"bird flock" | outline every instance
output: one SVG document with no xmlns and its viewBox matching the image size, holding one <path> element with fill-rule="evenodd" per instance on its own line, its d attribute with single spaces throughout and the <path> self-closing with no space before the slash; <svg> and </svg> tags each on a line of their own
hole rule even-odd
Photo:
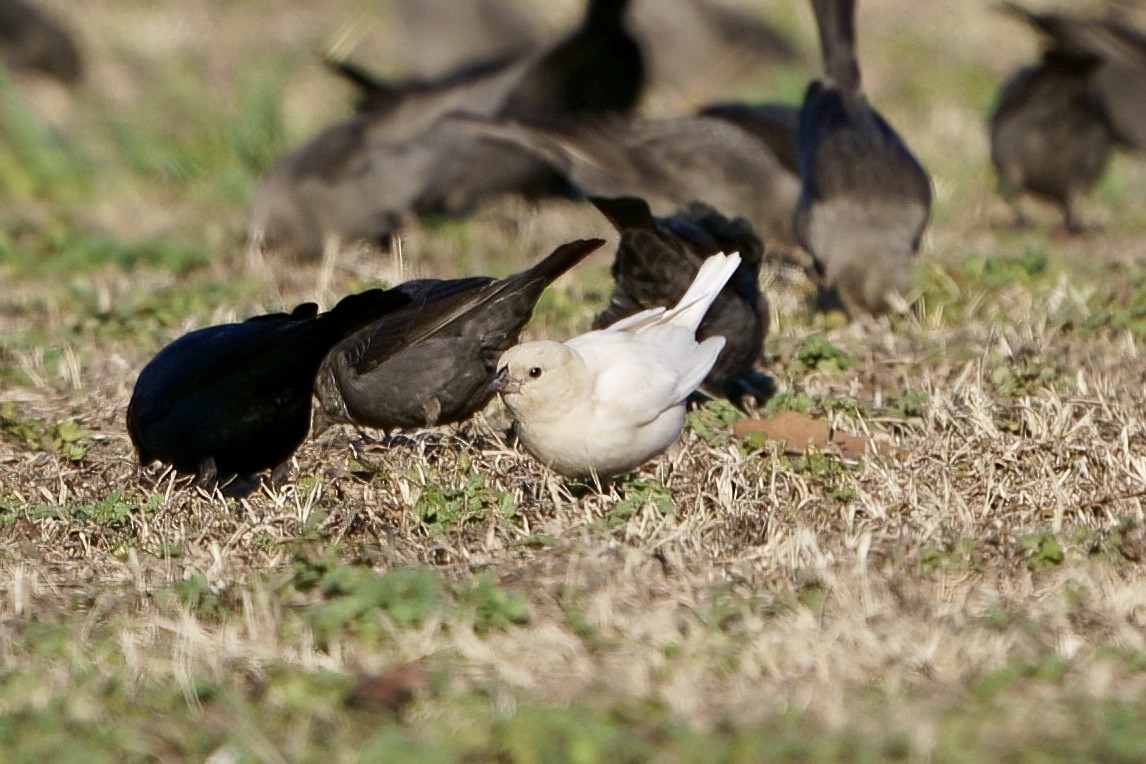
<svg viewBox="0 0 1146 764">
<path fill-rule="evenodd" d="M 605 243 L 597 238 L 565 243 L 531 267 L 506 278 L 421 279 L 347 296 L 325 313 L 314 304 L 191 332 L 162 349 L 140 372 L 127 412 L 127 429 L 143 464 L 159 460 L 209 486 L 270 471 L 277 480 L 303 440 L 337 423 L 377 429 L 423 428 L 465 421 L 499 395 L 509 410 L 520 446 L 549 469 L 571 478 L 602 478 L 630 471 L 668 449 L 682 433 L 688 400 L 698 392 L 737 401 L 766 398 L 770 384 L 759 367 L 770 314 L 758 277 L 766 255 L 803 263 L 812 282 L 850 316 L 879 315 L 898 304 L 932 212 L 932 179 L 901 136 L 867 99 L 858 59 L 856 0 L 810 0 L 824 67 L 798 104 L 726 102 L 706 104 L 692 114 L 655 118 L 635 114 L 653 64 L 662 69 L 676 56 L 650 55 L 629 29 L 633 15 L 669 6 L 652 0 L 588 0 L 580 25 L 554 44 L 538 44 L 529 29 L 493 0 L 475 0 L 470 17 L 436 1 L 395 0 L 400 15 L 473 18 L 448 50 L 456 54 L 502 28 L 501 46 L 483 58 L 451 60 L 448 74 L 386 82 L 355 61 L 330 58 L 326 64 L 359 91 L 354 114 L 329 126 L 276 164 L 261 182 L 251 212 L 250 237 L 270 256 L 303 259 L 360 240 L 385 246 L 416 218 L 431 214 L 464 215 L 492 196 L 563 197 L 591 203 L 620 235 L 612 267 L 614 289 L 587 333 L 566 340 L 519 341 L 543 290 Z M 1025 193 L 1059 205 L 1067 231 L 1084 231 L 1076 206 L 1101 177 L 1112 150 L 1146 150 L 1146 37 L 1120 18 L 1032 11 L 1007 2 L 999 11 L 1030 26 L 1043 42 L 1042 55 L 1003 84 L 988 125 L 1000 191 L 1024 224 L 1019 200 Z M 696 38 L 706 34 L 742 51 L 756 47 L 793 55 L 772 31 L 706 0 L 678 0 L 690 9 Z M 0 18 L 12 18 L 6 38 L 18 39 L 36 13 L 23 3 L 2 0 Z M 7 45 L 0 33 L 0 50 L 11 67 L 29 59 L 33 44 Z M 61 79 L 79 77 L 79 55 L 72 46 L 56 68 Z M 413 69 L 430 67 L 415 42 L 408 45 Z M 56 39 L 64 32 L 48 21 L 38 38 Z"/>
</svg>

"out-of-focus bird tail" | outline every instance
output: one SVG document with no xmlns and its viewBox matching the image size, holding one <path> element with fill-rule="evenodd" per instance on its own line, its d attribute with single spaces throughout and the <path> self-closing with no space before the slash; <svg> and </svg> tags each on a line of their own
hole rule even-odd
<svg viewBox="0 0 1146 764">
<path fill-rule="evenodd" d="M 737 252 L 729 255 L 718 253 L 709 257 L 704 261 L 692 283 L 686 292 L 674 307 L 667 311 L 664 320 L 660 322 L 689 327 L 694 332 L 703 320 L 709 308 L 738 267 L 742 259 Z"/>
<path fill-rule="evenodd" d="M 856 53 L 855 10 L 855 0 L 811 0 L 819 33 L 825 74 L 829 84 L 848 94 L 858 94 L 861 87 L 861 79 Z"/>
<path fill-rule="evenodd" d="M 645 200 L 634 197 L 626 197 L 610 198 L 589 196 L 587 200 L 606 217 L 619 232 L 623 233 L 628 229 L 638 229 L 655 230 L 655 222 L 650 207 Z"/>
</svg>

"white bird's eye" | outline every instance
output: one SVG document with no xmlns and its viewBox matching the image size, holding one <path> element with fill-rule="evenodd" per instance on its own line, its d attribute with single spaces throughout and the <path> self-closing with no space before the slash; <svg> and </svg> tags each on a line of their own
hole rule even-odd
<svg viewBox="0 0 1146 764">
<path fill-rule="evenodd" d="M 534 378 L 539 378 L 542 374 L 542 369 L 536 366 L 529 368 L 528 373 L 529 377 Z"/>
</svg>

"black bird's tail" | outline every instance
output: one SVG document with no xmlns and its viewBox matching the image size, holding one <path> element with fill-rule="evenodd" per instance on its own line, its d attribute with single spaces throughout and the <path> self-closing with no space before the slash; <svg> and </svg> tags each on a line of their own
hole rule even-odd
<svg viewBox="0 0 1146 764">
<path fill-rule="evenodd" d="M 826 80 L 828 85 L 836 87 L 845 94 L 857 95 L 861 87 L 861 77 L 856 55 L 855 0 L 811 0 L 819 33 Z"/>
<path fill-rule="evenodd" d="M 655 230 L 655 221 L 648 203 L 643 199 L 632 197 L 607 198 L 603 197 L 589 197 L 586 199 L 607 218 L 619 232 L 623 233 L 627 229 L 638 229 Z"/>
<path fill-rule="evenodd" d="M 397 106 L 403 99 L 410 88 L 399 87 L 381 79 L 363 67 L 347 59 L 340 59 L 328 54 L 324 59 L 326 66 L 334 72 L 352 83 L 358 92 L 358 98 L 354 107 L 360 113 L 382 114 Z"/>
</svg>

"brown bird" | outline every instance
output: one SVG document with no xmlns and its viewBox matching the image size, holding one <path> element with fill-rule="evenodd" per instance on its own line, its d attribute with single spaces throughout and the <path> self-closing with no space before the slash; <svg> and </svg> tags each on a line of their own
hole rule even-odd
<svg viewBox="0 0 1146 764">
<path fill-rule="evenodd" d="M 1014 208 L 1016 225 L 1026 225 L 1018 198 L 1024 192 L 1052 201 L 1060 207 L 1067 230 L 1078 233 L 1083 229 L 1076 212 L 1078 201 L 1092 189 L 1103 174 L 1115 142 L 1100 96 L 1093 82 L 1093 74 L 1100 62 L 1094 57 L 1076 56 L 1057 50 L 1047 50 L 1038 64 L 1021 70 L 1003 87 L 990 120 L 991 158 L 999 178 L 1000 191 Z"/>
<path fill-rule="evenodd" d="M 1116 145 L 1136 150 L 1146 148 L 1146 37 L 1113 19 L 1085 19 L 1057 13 L 1036 13 L 1010 3 L 1002 5 L 1002 10 L 1026 23 L 1044 36 L 1045 43 L 1041 61 L 1016 73 L 1003 87 L 990 121 L 992 159 L 999 177 L 1001 193 L 1015 206 L 1017 224 L 1025 223 L 1018 201 L 1023 191 L 1055 203 L 1061 208 L 1067 230 L 1078 233 L 1084 229 L 1077 217 L 1077 202 L 1096 186 Z"/>
<path fill-rule="evenodd" d="M 395 287 L 412 300 L 409 307 L 366 327 L 335 346 L 321 366 L 315 391 L 319 403 L 315 431 L 335 423 L 352 423 L 385 430 L 408 427 L 426 427 L 461 421 L 486 405 L 495 392 L 491 387 L 499 355 L 516 343 L 541 294 L 549 284 L 602 245 L 604 240 L 592 239 L 564 244 L 534 267 L 500 280 L 482 277 L 451 280 L 417 280 Z"/>
<path fill-rule="evenodd" d="M 812 0 L 821 43 L 825 76 L 808 86 L 799 117 L 799 169 L 803 187 L 793 217 L 797 237 L 813 258 L 828 287 L 835 290 L 850 316 L 862 311 L 877 314 L 887 309 L 889 296 L 906 288 L 912 259 L 916 253 L 930 214 L 931 188 L 927 174 L 900 137 L 868 101 L 862 89 L 855 49 L 855 0 Z"/>
<path fill-rule="evenodd" d="M 1050 43 L 1048 50 L 1071 58 L 1084 60 L 1097 59 L 1099 63 L 1093 71 L 1092 82 L 1108 119 L 1116 142 L 1122 147 L 1137 151 L 1146 150 L 1146 35 L 1115 17 L 1089 18 L 1054 12 L 1033 12 L 1011 3 L 1004 3 L 1002 10 L 1022 20 L 1044 35 Z"/>
<path fill-rule="evenodd" d="M 621 235 L 612 270 L 615 285 L 608 307 L 594 319 L 593 329 L 602 329 L 643 310 L 675 305 L 684 295 L 705 260 L 716 253 L 740 253 L 740 264 L 713 302 L 696 331 L 697 342 L 713 336 L 724 336 L 726 343 L 704 382 L 705 391 L 738 400 L 746 394 L 762 400 L 770 390 L 770 383 L 754 368 L 761 358 L 769 319 L 767 301 L 759 289 L 759 271 L 764 255 L 764 246 L 743 218 L 730 220 L 709 206 L 696 202 L 668 217 L 654 218 L 647 203 L 637 198 L 592 198 L 588 200 L 608 218 Z"/>
</svg>

